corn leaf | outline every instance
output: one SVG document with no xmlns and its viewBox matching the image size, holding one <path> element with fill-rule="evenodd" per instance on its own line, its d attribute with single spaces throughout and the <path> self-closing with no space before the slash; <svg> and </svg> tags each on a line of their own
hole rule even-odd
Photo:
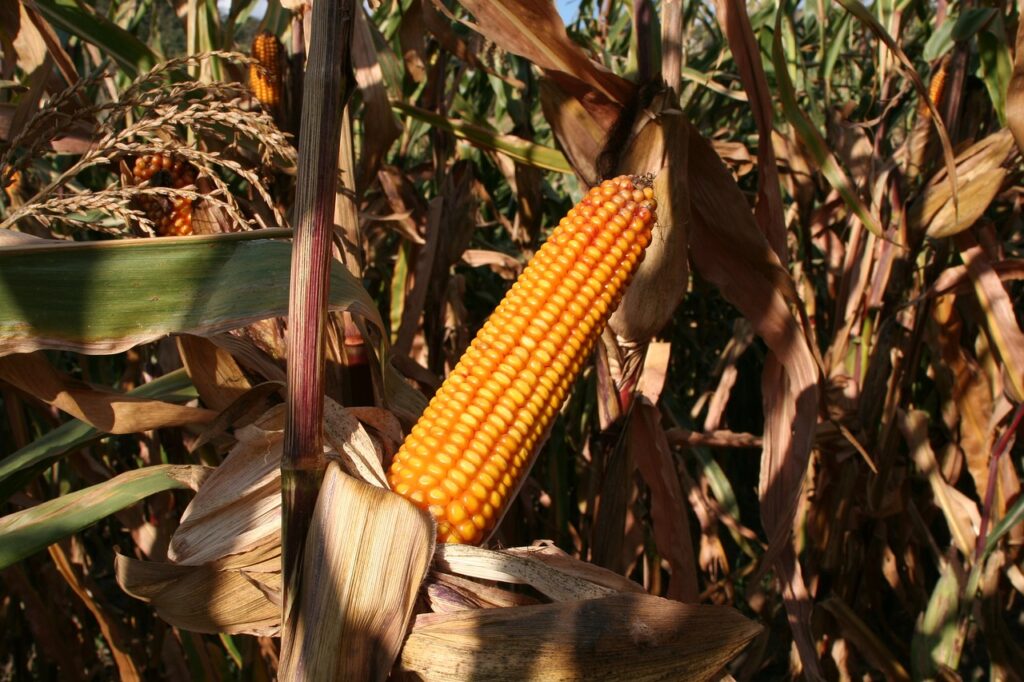
<svg viewBox="0 0 1024 682">
<path fill-rule="evenodd" d="M 127 74 L 135 76 L 148 71 L 157 61 L 153 52 L 135 36 L 103 16 L 86 9 L 84 5 L 73 0 L 31 0 L 28 4 L 39 12 L 54 25 L 98 47 L 103 54 L 110 55 Z"/>
<path fill-rule="evenodd" d="M 787 64 L 781 40 L 781 22 L 787 3 L 779 7 L 776 19 L 775 34 L 772 45 L 772 54 L 778 91 L 784 114 L 799 138 L 831 185 L 837 190 L 844 201 L 870 231 L 878 237 L 882 237 L 883 229 L 879 221 L 865 204 L 818 129 L 799 107 L 795 89 L 788 73 Z"/>
<path fill-rule="evenodd" d="M 158 492 L 174 489 L 197 489 L 202 480 L 212 470 L 198 465 L 158 465 L 124 473 L 104 482 L 42 503 L 38 505 L 0 518 L 0 569 L 19 561 L 63 538 L 78 532 L 104 518 Z"/>
<path fill-rule="evenodd" d="M 464 139 L 481 148 L 503 154 L 519 163 L 547 170 L 563 173 L 573 173 L 572 169 L 560 151 L 534 143 L 514 135 L 501 133 L 480 125 L 470 123 L 454 118 L 448 118 L 403 102 L 392 101 L 393 109 L 435 127 L 447 130 L 459 138 Z"/>
<path fill-rule="evenodd" d="M 82 421 L 75 419 L 61 425 L 0 461 L 0 501 L 4 500 L 55 459 L 74 451 L 103 436 L 105 433 Z M 127 396 L 156 399 L 171 402 L 182 402 L 193 399 L 197 395 L 184 369 L 179 369 L 162 376 L 127 393 Z"/>
<path fill-rule="evenodd" d="M 289 276 L 290 244 L 278 240 L 292 233 L 283 229 L 172 239 L 129 239 L 117 241 L 81 243 L 46 242 L 0 248 L 0 355 L 48 348 L 102 354 L 118 352 L 172 333 L 214 334 L 286 312 Z M 376 323 L 380 317 L 368 296 L 355 279 L 339 266 L 332 273 L 332 307 L 348 309 Z"/>
</svg>

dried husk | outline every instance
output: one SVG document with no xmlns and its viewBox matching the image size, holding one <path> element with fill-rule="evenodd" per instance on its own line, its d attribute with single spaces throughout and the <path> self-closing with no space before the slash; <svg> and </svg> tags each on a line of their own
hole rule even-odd
<svg viewBox="0 0 1024 682">
<path fill-rule="evenodd" d="M 386 680 L 401 647 L 421 583 L 426 574 L 433 553 L 436 530 L 433 519 L 404 498 L 346 475 L 335 461 L 328 465 L 306 541 L 298 614 L 288 641 L 292 647 L 283 649 L 279 677 L 289 680 Z"/>
<path fill-rule="evenodd" d="M 639 585 L 611 571 L 580 561 L 547 544 L 496 551 L 461 545 L 434 546 L 434 521 L 408 501 L 376 485 L 381 448 L 346 408 L 326 402 L 325 440 L 335 448 L 322 486 L 304 556 L 302 585 L 315 586 L 302 592 L 290 650 L 282 651 L 281 679 L 385 679 L 396 664 L 427 679 L 464 679 L 467 670 L 501 680 L 555 675 L 569 679 L 644 679 L 656 676 L 703 680 L 716 672 L 761 629 L 730 608 L 688 605 L 647 595 Z M 194 497 L 171 544 L 172 562 L 146 562 L 119 555 L 116 578 L 127 593 L 151 603 L 164 620 L 184 630 L 277 636 L 281 630 L 280 470 L 282 411 L 279 406 L 236 433 L 240 441 Z M 436 572 L 425 580 L 425 604 L 437 613 L 415 620 L 403 650 L 417 597 L 433 557 Z M 526 585 L 537 592 L 510 592 L 499 583 Z M 555 603 L 537 605 L 538 594 Z"/>
<path fill-rule="evenodd" d="M 650 106 L 637 116 L 637 125 L 642 125 L 627 145 L 627 151 L 618 164 L 619 171 L 637 174 L 656 173 L 653 189 L 658 203 L 657 222 L 643 261 L 638 268 L 617 309 L 610 319 L 609 326 L 622 341 L 635 344 L 646 344 L 664 327 L 687 292 L 689 280 L 688 256 L 690 215 L 688 125 L 671 92 L 666 90 L 654 98 Z"/>
<path fill-rule="evenodd" d="M 427 680 L 487 679 L 492 680 L 627 680 L 670 679 L 701 680 L 710 679 L 762 629 L 728 607 L 687 605 L 645 594 L 618 594 L 600 598 L 512 608 L 475 610 L 419 616 L 401 653 L 400 668 Z"/>
</svg>

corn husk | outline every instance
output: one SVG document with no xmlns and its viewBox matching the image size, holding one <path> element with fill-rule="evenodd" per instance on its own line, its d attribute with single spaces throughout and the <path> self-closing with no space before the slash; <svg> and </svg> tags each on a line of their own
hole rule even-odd
<svg viewBox="0 0 1024 682">
<path fill-rule="evenodd" d="M 376 426 L 368 431 L 347 409 L 329 401 L 325 404 L 328 470 L 320 492 L 303 559 L 302 591 L 289 649 L 282 650 L 281 679 L 384 679 L 398 666 L 425 679 L 464 679 L 468 670 L 499 679 L 528 679 L 552 675 L 568 679 L 645 678 L 707 679 L 761 630 L 731 608 L 687 605 L 647 595 L 639 585 L 611 571 L 580 561 L 549 545 L 494 550 L 458 545 L 434 546 L 434 521 L 407 501 L 376 484 L 382 446 L 373 434 L 386 422 L 373 413 Z M 127 593 L 151 603 L 164 620 L 184 630 L 277 636 L 281 630 L 280 460 L 283 430 L 281 407 L 276 407 L 249 426 L 235 431 L 239 441 L 219 468 L 207 478 L 183 516 L 171 544 L 169 562 L 140 561 L 123 555 L 117 558 L 117 581 Z M 413 619 L 416 596 L 423 593 L 423 605 L 433 611 Z"/>
<path fill-rule="evenodd" d="M 400 667 L 424 680 L 486 679 L 491 680 L 636 680 L 661 679 L 709 680 L 762 629 L 726 607 L 688 605 L 643 594 L 615 594 L 608 597 L 511 608 L 483 609 L 444 614 L 419 615 L 401 654 Z"/>
</svg>

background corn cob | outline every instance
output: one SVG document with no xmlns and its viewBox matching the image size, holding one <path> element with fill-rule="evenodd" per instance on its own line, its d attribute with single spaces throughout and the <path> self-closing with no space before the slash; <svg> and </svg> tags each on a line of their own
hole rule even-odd
<svg viewBox="0 0 1024 682">
<path fill-rule="evenodd" d="M 438 540 L 479 544 L 492 531 L 524 478 L 533 450 L 546 432 L 616 305 L 651 239 L 655 205 L 649 181 L 622 176 L 596 186 L 562 220 L 493 313 L 423 413 L 395 457 L 388 476 L 394 490 L 428 511 L 438 520 Z"/>
<path fill-rule="evenodd" d="M 197 182 L 195 167 L 183 159 L 167 154 L 158 153 L 137 157 L 133 169 L 133 176 L 136 183 L 150 181 L 153 186 L 181 189 Z M 192 201 L 189 197 L 176 196 L 169 200 L 156 196 L 149 195 L 140 197 L 137 201 L 154 225 L 159 236 L 185 236 L 193 233 L 192 218 Z"/>
<path fill-rule="evenodd" d="M 282 77 L 281 62 L 282 46 L 277 36 L 265 31 L 258 34 L 253 40 L 251 52 L 256 63 L 250 64 L 249 73 L 250 87 L 258 101 L 270 110 L 276 107 L 281 103 Z"/>
</svg>

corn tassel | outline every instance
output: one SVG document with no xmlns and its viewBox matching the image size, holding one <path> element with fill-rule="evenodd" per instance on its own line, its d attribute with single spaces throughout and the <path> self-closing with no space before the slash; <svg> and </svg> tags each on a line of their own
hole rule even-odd
<svg viewBox="0 0 1024 682">
<path fill-rule="evenodd" d="M 438 541 L 480 544 L 494 529 L 525 477 L 535 449 L 539 445 L 582 368 L 650 242 L 655 208 L 650 181 L 622 176 L 595 187 L 561 222 L 498 306 L 432 400 L 397 453 L 388 475 L 393 489 L 433 515 L 438 522 Z"/>
</svg>

